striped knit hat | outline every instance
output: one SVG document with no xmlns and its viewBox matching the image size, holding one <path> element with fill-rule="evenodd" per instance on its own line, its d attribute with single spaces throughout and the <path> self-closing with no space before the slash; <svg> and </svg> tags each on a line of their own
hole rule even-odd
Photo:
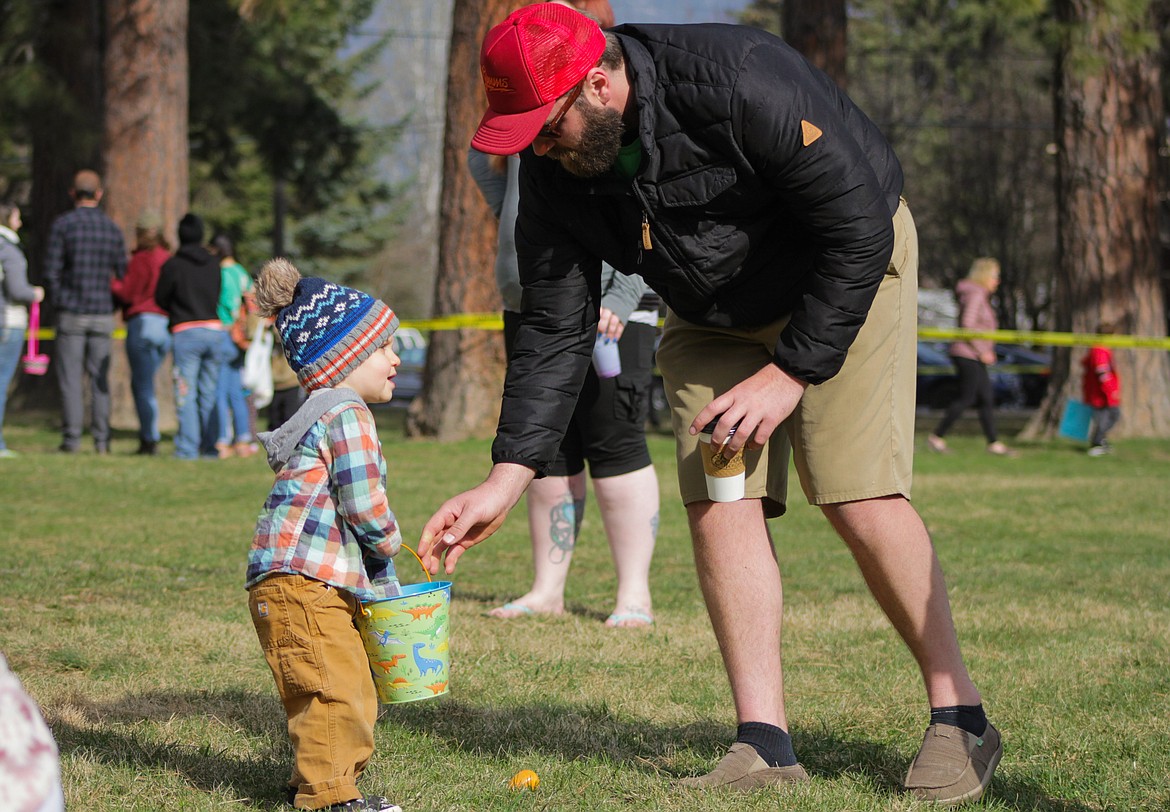
<svg viewBox="0 0 1170 812">
<path fill-rule="evenodd" d="M 288 361 L 303 388 L 309 391 L 331 387 L 340 383 L 374 352 L 388 343 L 399 324 L 397 316 L 386 304 L 363 292 L 314 277 L 302 278 L 296 268 L 286 259 L 277 258 L 265 263 L 256 282 L 256 299 L 260 315 L 276 317 L 275 323 Z"/>
</svg>

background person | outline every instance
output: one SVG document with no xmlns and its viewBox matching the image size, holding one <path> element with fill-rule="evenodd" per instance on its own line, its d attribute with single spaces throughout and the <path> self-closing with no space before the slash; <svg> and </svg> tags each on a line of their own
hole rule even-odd
<svg viewBox="0 0 1170 812">
<path fill-rule="evenodd" d="M 300 809 L 402 810 L 381 796 L 363 796 L 356 786 L 373 752 L 377 699 L 368 659 L 355 622 L 362 601 L 393 597 L 401 592 L 392 559 L 400 549 L 402 535 L 386 497 L 386 465 L 369 404 L 390 401 L 399 360 L 390 343 L 399 321 L 390 307 L 366 294 L 316 278 L 303 279 L 287 260 L 272 260 L 262 268 L 256 287 L 260 315 L 275 318 L 291 366 L 312 396 L 281 430 L 261 436 L 277 479 L 259 517 L 248 559 L 247 581 L 250 613 L 288 717 L 288 733 L 294 748 L 294 766 L 288 788 L 289 803 Z"/>
<path fill-rule="evenodd" d="M 766 519 L 784 512 L 790 443 L 801 484 L 849 547 L 872 593 L 918 662 L 930 707 L 930 722 L 904 783 L 915 797 L 948 804 L 978 799 L 990 782 L 1003 749 L 962 660 L 941 570 L 926 529 L 909 500 L 912 473 L 918 240 L 902 191 L 901 165 L 880 132 L 831 80 L 780 39 L 759 30 L 738 26 L 620 26 L 607 35 L 583 16 L 547 3 L 522 8 L 489 32 L 480 54 L 489 107 L 472 142 L 477 149 L 505 155 L 522 150 L 517 246 L 524 291 L 522 322 L 507 376 L 491 471 L 483 483 L 446 501 L 424 526 L 419 549 L 430 570 L 453 570 L 466 550 L 494 533 L 537 471 L 548 470 L 587 366 L 599 312 L 600 261 L 636 269 L 670 306 L 657 358 L 671 402 L 677 441 L 680 487 L 690 523 L 699 581 L 729 678 L 739 723 L 736 742 L 713 771 L 686 784 L 744 789 L 807 779 L 788 736 L 781 663 L 782 581 Z M 713 439 L 731 455 L 748 448 L 746 499 L 719 504 L 708 499 L 696 434 L 713 419 Z"/>
<path fill-rule="evenodd" d="M 123 305 L 123 316 L 126 326 L 125 348 L 131 373 L 131 388 L 139 425 L 139 446 L 136 453 L 140 455 L 155 455 L 161 437 L 158 422 L 158 405 L 155 390 L 155 375 L 171 347 L 167 313 L 155 301 L 155 294 L 162 266 L 171 256 L 168 245 L 161 232 L 162 224 L 157 214 L 150 212 L 139 217 L 136 226 L 136 243 L 125 278 L 112 280 L 111 289 L 114 295 Z"/>
<path fill-rule="evenodd" d="M 27 276 L 27 261 L 20 247 L 19 231 L 22 225 L 21 213 L 18 206 L 9 202 L 0 202 L 0 458 L 17 457 L 16 453 L 7 447 L 2 431 L 9 388 L 20 361 L 25 344 L 25 336 L 29 322 L 26 304 L 43 301 L 45 292 L 42 287 L 29 284 Z"/>
<path fill-rule="evenodd" d="M 615 606 L 605 623 L 612 627 L 648 626 L 653 623 L 649 573 L 658 528 L 659 498 L 657 478 L 645 440 L 659 300 L 640 277 L 620 275 L 606 263 L 602 270 L 599 333 L 618 341 L 622 372 L 604 380 L 590 366 L 560 448 L 548 476 L 533 481 L 525 493 L 535 576 L 530 592 L 489 612 L 506 620 L 535 613 L 563 613 L 565 590 L 572 557 L 584 517 L 586 497 L 585 460 L 588 464 L 618 580 Z M 490 156 L 471 147 L 467 159 L 473 176 L 499 222 L 495 275 L 504 304 L 504 330 L 507 357 L 511 357 L 520 323 L 521 292 L 515 241 L 520 156 Z M 560 4 L 588 12 L 604 27 L 613 26 L 614 16 L 608 0 Z"/>
<path fill-rule="evenodd" d="M 247 338 L 246 327 L 240 335 L 234 334 L 233 327 L 246 313 L 244 297 L 251 292 L 253 286 L 251 276 L 235 258 L 233 241 L 224 233 L 214 235 L 211 244 L 212 254 L 218 258 L 221 271 L 221 290 L 217 313 L 223 325 L 223 356 L 216 391 L 216 410 L 219 435 L 216 447 L 220 458 L 233 456 L 250 457 L 258 450 L 254 443 L 247 393 L 240 380 Z"/>
<path fill-rule="evenodd" d="M 991 339 L 971 339 L 958 340 L 950 345 L 949 354 L 955 366 L 959 383 L 958 395 L 949 406 L 934 432 L 927 437 L 931 449 L 939 453 L 949 453 L 949 448 L 943 438 L 966 409 L 973 405 L 977 406 L 980 424 L 986 439 L 988 452 L 1000 456 L 1017 456 L 1016 452 L 997 439 L 994 411 L 994 395 L 989 369 L 996 361 L 995 345 Z M 970 330 L 989 331 L 998 329 L 997 315 L 989 300 L 1000 284 L 1000 263 L 993 258 L 978 258 L 973 263 L 966 278 L 957 282 L 956 295 L 960 308 L 959 327 Z"/>
<path fill-rule="evenodd" d="M 267 408 L 268 430 L 274 431 L 290 419 L 305 401 L 307 394 L 301 386 L 296 374 L 289 364 L 285 355 L 279 332 L 274 332 L 274 342 L 271 366 L 273 381 L 273 396 Z M 262 329 L 274 329 L 272 325 L 265 322 Z"/>
<path fill-rule="evenodd" d="M 653 623 L 649 573 L 658 524 L 659 500 L 657 477 L 644 439 L 655 341 L 658 299 L 638 276 L 624 276 L 608 265 L 603 266 L 599 333 L 618 340 L 622 371 L 616 377 L 601 379 L 590 366 L 558 455 L 547 476 L 533 481 L 526 491 L 527 513 L 533 554 L 534 578 L 530 592 L 489 612 L 505 620 L 537 613 L 562 614 L 567 577 L 584 515 L 586 500 L 585 463 L 588 459 L 596 497 L 614 561 L 618 582 L 615 606 L 605 623 L 618 627 L 645 626 Z M 504 301 L 503 318 L 507 357 L 511 358 L 520 321 L 521 293 L 514 238 L 518 189 L 519 156 L 490 156 L 472 148 L 468 155 L 469 168 L 488 204 L 500 220 L 495 279 Z"/>
<path fill-rule="evenodd" d="M 62 400 L 63 420 L 62 452 L 75 453 L 79 450 L 83 418 L 83 381 L 87 375 L 90 383 L 91 422 L 95 451 L 100 454 L 108 453 L 110 434 L 109 366 L 115 305 L 110 287 L 112 280 L 123 277 L 127 266 L 127 254 L 122 232 L 99 208 L 103 192 L 100 177 L 96 172 L 86 169 L 75 174 L 70 194 L 75 204 L 75 209 L 56 218 L 50 230 L 45 263 L 46 286 L 57 313 L 54 366 Z"/>
<path fill-rule="evenodd" d="M 1101 345 L 1093 345 L 1080 361 L 1083 368 L 1082 381 L 1082 392 L 1085 403 L 1093 409 L 1092 431 L 1088 456 L 1096 457 L 1111 453 L 1113 449 L 1106 439 L 1109 432 L 1120 420 L 1121 388 L 1111 349 Z M 1097 332 L 1104 335 L 1112 335 L 1117 331 L 1113 322 L 1102 322 L 1099 326 Z"/>
<path fill-rule="evenodd" d="M 159 305 L 168 312 L 173 348 L 174 399 L 178 418 L 178 430 L 175 437 L 175 456 L 180 459 L 219 456 L 215 444 L 219 436 L 215 409 L 219 370 L 223 362 L 223 325 L 217 310 L 220 295 L 221 275 L 219 263 L 203 246 L 204 223 L 197 215 L 188 212 L 180 221 L 178 227 L 179 249 L 162 267 L 155 297 Z"/>
</svg>

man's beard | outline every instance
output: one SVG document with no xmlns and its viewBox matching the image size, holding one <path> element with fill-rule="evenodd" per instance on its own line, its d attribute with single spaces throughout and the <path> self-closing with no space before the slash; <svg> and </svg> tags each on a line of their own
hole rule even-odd
<svg viewBox="0 0 1170 812">
<path fill-rule="evenodd" d="M 611 107 L 598 107 L 585 103 L 578 106 L 583 122 L 580 144 L 577 148 L 554 146 L 545 154 L 559 161 L 569 173 L 586 178 L 601 176 L 611 170 L 615 163 L 620 150 L 624 126 L 620 112 Z"/>
</svg>

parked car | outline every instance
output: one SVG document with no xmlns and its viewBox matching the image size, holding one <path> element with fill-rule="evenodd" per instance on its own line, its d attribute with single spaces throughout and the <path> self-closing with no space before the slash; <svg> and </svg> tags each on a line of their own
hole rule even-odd
<svg viewBox="0 0 1170 812">
<path fill-rule="evenodd" d="M 394 397 L 390 405 L 406 406 L 421 393 L 427 354 L 427 341 L 419 330 L 412 328 L 401 328 L 395 332 L 392 342 L 393 350 L 402 359 L 394 380 L 395 386 Z"/>
<path fill-rule="evenodd" d="M 1045 352 L 1014 345 L 997 345 L 997 361 L 990 371 L 994 396 L 997 407 L 1033 408 L 1039 405 L 1047 390 L 1051 359 Z M 916 401 L 919 406 L 935 409 L 945 409 L 958 394 L 958 380 L 945 343 L 938 344 L 919 341 L 917 354 L 918 376 Z"/>
</svg>

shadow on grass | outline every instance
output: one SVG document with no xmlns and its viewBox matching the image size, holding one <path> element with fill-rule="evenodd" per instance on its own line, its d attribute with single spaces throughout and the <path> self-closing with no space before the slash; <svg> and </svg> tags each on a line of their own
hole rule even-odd
<svg viewBox="0 0 1170 812">
<path fill-rule="evenodd" d="M 567 760 L 605 758 L 670 781 L 703 771 L 714 765 L 734 739 L 733 728 L 711 722 L 699 722 L 682 726 L 661 726 L 637 719 L 619 720 L 604 705 L 584 706 L 537 704 L 499 709 L 475 706 L 448 698 L 437 702 L 414 703 L 387 708 L 380 722 L 444 739 L 453 748 L 478 756 L 501 758 L 535 752 Z M 832 781 L 845 779 L 868 786 L 875 795 L 892 797 L 902 794 L 902 782 L 907 764 L 906 756 L 895 747 L 873 741 L 843 738 L 827 731 L 805 731 L 794 734 L 794 746 L 804 765 L 815 778 Z M 1091 808 L 1077 801 L 1050 797 L 1038 783 L 1004 778 L 999 773 L 988 796 L 1010 809 L 1043 812 L 1090 812 Z M 694 758 L 679 758 L 688 751 L 704 763 L 695 771 L 679 764 Z"/>
<path fill-rule="evenodd" d="M 68 703 L 85 722 L 77 725 L 57 719 L 52 725 L 61 754 L 140 771 L 165 771 L 180 774 L 192 786 L 205 791 L 226 789 L 240 802 L 265 810 L 281 805 L 283 782 L 290 763 L 283 710 L 276 696 L 243 691 L 197 692 L 182 694 L 146 693 L 103 704 L 80 699 Z M 479 706 L 448 697 L 435 701 L 383 706 L 378 724 L 385 735 L 387 727 L 440 739 L 453 749 L 473 757 L 504 758 L 536 753 L 565 760 L 604 759 L 671 781 L 700 771 L 715 763 L 735 736 L 730 726 L 705 721 L 684 725 L 655 725 L 643 719 L 617 719 L 604 703 L 577 706 L 542 703 L 498 708 Z M 896 747 L 873 741 L 842 737 L 827 730 L 796 731 L 793 745 L 814 778 L 863 785 L 877 796 L 898 797 L 907 757 Z M 168 723 L 176 718 L 206 718 L 261 741 L 262 754 L 244 758 L 208 745 L 169 741 L 167 732 L 139 731 L 123 727 L 143 722 Z M 1077 801 L 1051 797 L 1039 784 L 999 773 L 987 797 L 1004 808 L 1042 812 L 1090 812 L 1091 808 Z M 1012 756 L 1009 748 L 1004 765 L 1010 773 Z"/>
<path fill-rule="evenodd" d="M 176 773 L 191 786 L 202 791 L 226 790 L 236 802 L 260 809 L 287 809 L 282 792 L 291 765 L 291 753 L 287 740 L 284 711 L 277 697 L 242 691 L 198 691 L 186 693 L 148 692 L 101 704 L 78 696 L 68 701 L 69 717 L 81 717 L 78 723 L 57 718 L 50 722 L 61 756 L 129 769 L 137 773 Z M 218 748 L 201 736 L 193 742 L 189 728 L 180 733 L 139 727 L 144 721 L 164 725 L 177 720 L 202 718 L 260 741 L 249 758 Z"/>
</svg>

